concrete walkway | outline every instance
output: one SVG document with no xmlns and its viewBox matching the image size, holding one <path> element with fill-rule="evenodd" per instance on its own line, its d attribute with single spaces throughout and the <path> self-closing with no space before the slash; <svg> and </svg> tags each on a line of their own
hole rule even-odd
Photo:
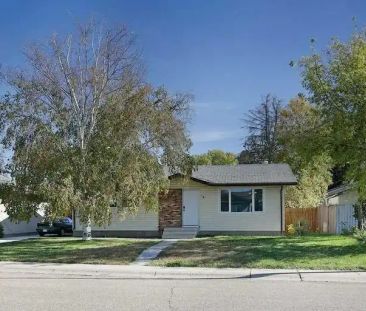
<svg viewBox="0 0 366 311">
<path fill-rule="evenodd" d="M 338 271 L 316 270 L 302 270 L 262 269 L 204 268 L 192 268 L 162 267 L 131 265 L 101 265 L 79 264 L 28 263 L 6 262 L 0 262 L 0 279 L 6 275 L 10 277 L 13 275 L 16 279 L 20 275 L 33 275 L 38 278 L 91 279 L 156 279 L 185 280 L 190 279 L 215 280 L 222 280 L 231 279 L 253 281 L 253 282 L 262 281 L 321 282 L 352 283 L 366 283 L 366 272 L 358 271 Z"/>
<path fill-rule="evenodd" d="M 2 243 L 6 243 L 20 241 L 33 238 L 38 238 L 39 236 L 35 234 L 31 235 L 14 236 L 2 238 L 0 238 L 0 244 Z"/>
<path fill-rule="evenodd" d="M 157 244 L 152 246 L 149 248 L 143 251 L 137 258 L 135 262 L 131 263 L 131 265 L 135 265 L 142 266 L 148 265 L 150 261 L 156 258 L 163 250 L 177 242 L 177 240 L 170 239 L 168 240 L 164 240 Z"/>
</svg>

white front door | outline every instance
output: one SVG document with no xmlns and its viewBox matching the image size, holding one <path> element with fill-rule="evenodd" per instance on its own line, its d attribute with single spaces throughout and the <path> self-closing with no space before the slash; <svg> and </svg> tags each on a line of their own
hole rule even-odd
<svg viewBox="0 0 366 311">
<path fill-rule="evenodd" d="M 199 191 L 197 190 L 183 190 L 183 226 L 198 226 L 198 215 L 199 195 Z"/>
</svg>

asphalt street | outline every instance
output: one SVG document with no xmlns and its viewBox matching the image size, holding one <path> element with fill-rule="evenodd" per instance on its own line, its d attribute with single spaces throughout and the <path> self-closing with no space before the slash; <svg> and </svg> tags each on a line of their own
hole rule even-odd
<svg viewBox="0 0 366 311">
<path fill-rule="evenodd" d="M 292 310 L 365 310 L 366 302 L 366 284 L 365 279 L 352 276 L 338 278 L 338 273 L 329 278 L 324 274 L 315 274 L 313 278 L 304 276 L 303 280 L 294 273 L 275 274 L 275 272 L 250 274 L 231 272 L 216 272 L 209 270 L 196 274 L 189 270 L 168 270 L 149 268 L 142 270 L 138 267 L 118 268 L 108 268 L 97 266 L 84 269 L 74 265 L 70 269 L 65 265 L 58 267 L 21 264 L 22 265 L 0 265 L 0 310 L 8 311 L 19 310 L 63 310 L 177 310 Z"/>
</svg>

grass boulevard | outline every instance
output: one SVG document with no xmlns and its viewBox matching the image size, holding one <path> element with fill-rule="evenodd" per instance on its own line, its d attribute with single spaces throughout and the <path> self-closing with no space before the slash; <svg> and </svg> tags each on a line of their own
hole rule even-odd
<svg viewBox="0 0 366 311">
<path fill-rule="evenodd" d="M 254 268 L 289 269 L 300 268 L 304 269 L 347 270 L 366 270 L 366 245 L 350 236 L 309 235 L 301 237 L 255 237 L 233 236 L 204 237 L 193 240 L 181 240 L 161 253 L 157 260 L 152 261 L 151 265 L 174 267 L 206 267 L 229 268 Z M 76 238 L 41 238 L 0 245 L 0 261 L 42 262 L 59 263 L 106 264 L 128 264 L 134 261 L 143 250 L 157 243 L 160 240 L 140 239 L 95 239 L 88 242 L 84 242 Z"/>
</svg>

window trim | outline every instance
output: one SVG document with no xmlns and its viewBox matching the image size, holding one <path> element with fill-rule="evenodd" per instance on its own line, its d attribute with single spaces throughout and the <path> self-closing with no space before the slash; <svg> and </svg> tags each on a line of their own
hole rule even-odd
<svg viewBox="0 0 366 311">
<path fill-rule="evenodd" d="M 262 187 L 224 187 L 218 189 L 218 211 L 220 214 L 233 215 L 257 214 L 261 214 L 265 212 L 265 189 Z M 247 212 L 232 212 L 231 209 L 231 194 L 232 190 L 236 191 L 245 190 L 251 190 L 252 192 L 252 207 L 251 211 Z M 229 210 L 227 211 L 222 211 L 221 208 L 221 191 L 223 190 L 228 190 L 229 192 Z M 255 190 L 257 189 L 261 189 L 262 191 L 262 211 L 255 211 Z"/>
</svg>

